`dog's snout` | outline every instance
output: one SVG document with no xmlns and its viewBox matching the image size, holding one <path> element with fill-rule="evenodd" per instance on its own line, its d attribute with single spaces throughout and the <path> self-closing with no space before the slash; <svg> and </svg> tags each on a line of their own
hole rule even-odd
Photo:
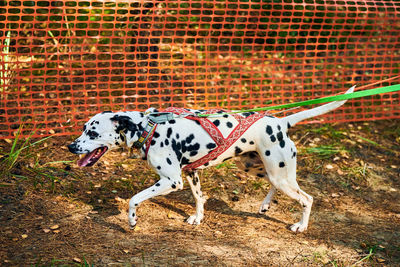
<svg viewBox="0 0 400 267">
<path fill-rule="evenodd" d="M 77 147 L 76 143 L 72 143 L 67 146 L 70 152 L 72 153 L 76 153 L 77 151 Z"/>
</svg>

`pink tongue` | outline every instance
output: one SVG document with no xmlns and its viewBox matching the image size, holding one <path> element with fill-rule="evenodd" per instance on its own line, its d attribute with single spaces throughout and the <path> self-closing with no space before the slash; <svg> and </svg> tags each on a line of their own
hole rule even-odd
<svg viewBox="0 0 400 267">
<path fill-rule="evenodd" d="M 98 150 L 99 149 L 95 149 L 95 150 L 87 154 L 82 158 L 77 161 L 77 165 L 80 167 L 83 167 L 89 164 L 91 158 L 95 155 Z"/>
</svg>

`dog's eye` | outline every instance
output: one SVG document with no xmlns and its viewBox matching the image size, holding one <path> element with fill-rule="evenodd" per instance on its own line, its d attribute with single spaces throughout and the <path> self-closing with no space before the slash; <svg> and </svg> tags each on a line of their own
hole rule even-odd
<svg viewBox="0 0 400 267">
<path fill-rule="evenodd" d="M 87 133 L 87 135 L 88 135 L 90 139 L 94 139 L 98 137 L 99 135 L 97 132 L 89 130 Z"/>
</svg>

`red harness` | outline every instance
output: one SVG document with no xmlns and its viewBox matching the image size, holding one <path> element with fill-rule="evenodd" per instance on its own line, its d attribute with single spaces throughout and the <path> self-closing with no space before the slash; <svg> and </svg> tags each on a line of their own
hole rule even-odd
<svg viewBox="0 0 400 267">
<path fill-rule="evenodd" d="M 231 114 L 238 122 L 238 124 L 229 135 L 227 138 L 224 138 L 222 134 L 219 130 L 208 118 L 204 117 L 197 117 L 194 113 L 190 112 L 185 109 L 181 108 L 170 107 L 163 112 L 171 112 L 177 115 L 186 114 L 191 114 L 184 117 L 184 118 L 196 121 L 198 121 L 204 129 L 207 132 L 217 145 L 217 147 L 209 153 L 201 158 L 183 167 L 183 170 L 192 170 L 197 168 L 212 160 L 216 159 L 220 155 L 225 152 L 228 148 L 240 138 L 247 129 L 257 121 L 266 115 L 266 113 L 256 113 L 246 117 L 236 114 Z M 205 112 L 204 114 L 213 114 L 222 110 L 218 109 L 213 109 Z M 150 137 L 147 144 L 147 150 L 150 144 L 152 137 Z M 230 111 L 223 110 L 221 111 L 228 112 Z"/>
</svg>

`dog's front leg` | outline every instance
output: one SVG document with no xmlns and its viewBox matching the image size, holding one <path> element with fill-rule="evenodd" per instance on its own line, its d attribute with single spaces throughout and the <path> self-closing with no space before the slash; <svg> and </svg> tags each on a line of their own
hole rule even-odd
<svg viewBox="0 0 400 267">
<path fill-rule="evenodd" d="M 270 204 L 276 192 L 276 189 L 272 184 L 270 190 L 261 205 L 259 211 L 260 214 L 264 214 L 269 210 L 270 206 Z"/>
<path fill-rule="evenodd" d="M 134 228 L 137 222 L 138 216 L 137 218 L 136 210 L 140 203 L 148 199 L 161 195 L 165 195 L 182 188 L 181 176 L 177 179 L 173 179 L 169 177 L 162 177 L 157 183 L 150 187 L 140 192 L 132 197 L 129 202 L 129 212 L 128 214 L 129 224 L 132 230 Z"/>
<path fill-rule="evenodd" d="M 195 200 L 196 206 L 196 213 L 188 218 L 187 221 L 190 224 L 199 225 L 204 216 L 204 204 L 206 201 L 206 199 L 201 191 L 201 189 L 199 177 L 197 172 L 196 171 L 191 173 L 187 176 L 186 177 L 188 181 L 193 195 Z"/>
</svg>

